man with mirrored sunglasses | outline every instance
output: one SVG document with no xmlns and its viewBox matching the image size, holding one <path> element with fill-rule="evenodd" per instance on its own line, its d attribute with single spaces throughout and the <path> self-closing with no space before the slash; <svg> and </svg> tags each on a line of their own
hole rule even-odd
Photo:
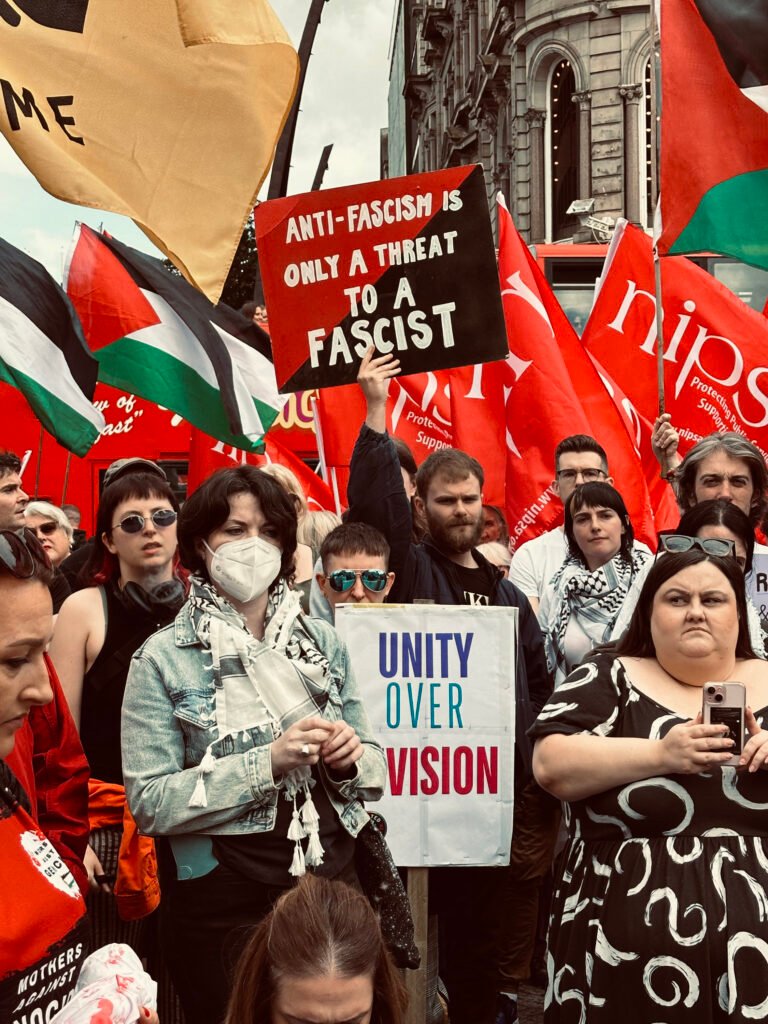
<svg viewBox="0 0 768 1024">
<path fill-rule="evenodd" d="M 389 593 L 394 582 L 394 573 L 388 571 L 389 545 L 380 532 L 367 524 L 355 522 L 339 525 L 326 536 L 319 553 L 324 571 L 316 576 L 317 582 L 334 613 L 337 605 L 344 603 L 383 603 Z"/>
</svg>

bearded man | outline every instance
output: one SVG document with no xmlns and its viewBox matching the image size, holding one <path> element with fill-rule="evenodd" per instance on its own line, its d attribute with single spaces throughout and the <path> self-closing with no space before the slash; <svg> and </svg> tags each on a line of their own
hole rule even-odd
<svg viewBox="0 0 768 1024">
<path fill-rule="evenodd" d="M 530 742 L 526 733 L 552 691 L 539 626 L 526 596 L 475 549 L 483 529 L 483 469 L 477 460 L 465 452 L 448 448 L 432 453 L 417 470 L 414 506 L 426 521 L 427 535 L 420 544 L 411 543 L 411 507 L 405 492 L 395 444 L 386 429 L 386 403 L 389 379 L 399 372 L 399 362 L 390 355 L 377 357 L 373 348 L 363 358 L 357 380 L 366 398 L 367 414 L 353 453 L 348 487 L 349 519 L 365 522 L 381 531 L 390 545 L 389 569 L 396 575 L 388 600 L 394 604 L 425 600 L 443 604 L 517 607 L 519 611 L 516 671 L 515 786 L 516 800 L 510 868 L 433 868 L 430 877 L 430 901 L 441 917 L 441 961 L 450 999 L 451 1024 L 511 1024 L 516 1018 L 516 986 L 529 974 L 542 879 L 548 870 L 560 810 L 532 781 Z M 467 805 L 467 828 L 472 828 L 472 807 Z"/>
</svg>

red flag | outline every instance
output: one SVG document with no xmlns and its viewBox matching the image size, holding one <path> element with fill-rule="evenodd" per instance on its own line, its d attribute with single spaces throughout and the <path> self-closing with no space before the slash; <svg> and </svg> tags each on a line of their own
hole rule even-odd
<svg viewBox="0 0 768 1024">
<path fill-rule="evenodd" d="M 510 351 L 506 362 L 510 375 L 510 393 L 506 404 L 507 448 L 506 505 L 512 543 L 518 544 L 551 528 L 563 519 L 560 504 L 552 504 L 553 453 L 560 440 L 575 433 L 591 434 L 605 448 L 612 477 L 625 500 L 637 538 L 655 547 L 655 528 L 639 458 L 613 401 L 530 252 L 516 230 L 508 211 L 499 201 L 499 270 Z"/>
<path fill-rule="evenodd" d="M 768 324 L 763 316 L 749 307 L 724 286 L 684 257 L 666 257 L 662 262 L 662 287 L 664 318 L 665 405 L 681 435 L 681 451 L 713 431 L 738 431 L 767 453 L 768 447 Z M 627 395 L 641 417 L 653 422 L 658 405 L 656 366 L 656 337 L 654 279 L 651 240 L 640 230 L 620 221 L 610 248 L 596 301 L 583 336 L 584 344 Z"/>
<path fill-rule="evenodd" d="M 335 511 L 336 506 L 330 490 L 321 478 L 308 467 L 299 457 L 276 438 L 270 437 L 269 432 L 265 438 L 265 449 L 263 454 L 257 454 L 238 449 L 210 437 L 197 429 L 192 427 L 187 488 L 190 494 L 212 473 L 221 468 L 230 468 L 243 464 L 259 466 L 275 462 L 291 470 L 297 478 L 307 500 L 310 511 L 324 510 Z"/>
<path fill-rule="evenodd" d="M 454 447 L 464 450 L 479 460 L 484 472 L 483 499 L 485 503 L 506 508 L 506 468 L 507 460 L 505 400 L 510 386 L 510 369 L 504 360 L 455 369 L 450 372 L 451 415 Z"/>
<path fill-rule="evenodd" d="M 435 373 L 430 372 L 393 379 L 390 384 L 387 406 L 387 428 L 390 434 L 403 440 L 412 451 L 418 465 L 433 451 L 453 444 L 450 421 L 449 372 Z M 319 390 L 315 406 L 319 449 L 333 488 L 337 491 L 340 508 L 346 504 L 346 486 L 352 451 L 366 413 L 365 398 L 356 384 Z"/>
</svg>

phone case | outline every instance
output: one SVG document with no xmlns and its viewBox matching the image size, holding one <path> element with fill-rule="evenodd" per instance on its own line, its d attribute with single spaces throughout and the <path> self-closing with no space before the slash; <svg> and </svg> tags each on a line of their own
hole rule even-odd
<svg viewBox="0 0 768 1024">
<path fill-rule="evenodd" d="M 730 738 L 734 740 L 731 757 L 724 764 L 737 765 L 741 755 L 745 740 L 745 721 L 746 691 L 744 685 L 738 682 L 719 683 L 709 682 L 703 686 L 703 708 L 702 717 L 704 724 L 728 724 Z"/>
</svg>

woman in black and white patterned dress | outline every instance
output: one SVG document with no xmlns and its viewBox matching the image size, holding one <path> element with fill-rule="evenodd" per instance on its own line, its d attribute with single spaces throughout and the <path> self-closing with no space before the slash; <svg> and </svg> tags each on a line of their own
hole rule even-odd
<svg viewBox="0 0 768 1024">
<path fill-rule="evenodd" d="M 594 655 L 571 674 L 545 707 L 530 733 L 535 738 L 534 769 L 538 783 L 568 804 L 569 841 L 552 907 L 545 1020 L 554 1024 L 639 1024 L 760 1020 L 768 1017 L 768 778 L 768 732 L 761 727 L 768 714 L 768 667 L 752 655 L 747 629 L 743 581 L 736 561 L 695 550 L 660 558 L 649 573 L 628 632 L 617 647 Z M 700 715 L 704 683 L 738 681 L 746 685 L 747 739 L 739 766 L 726 765 L 732 744 L 723 725 L 702 725 Z"/>
</svg>

